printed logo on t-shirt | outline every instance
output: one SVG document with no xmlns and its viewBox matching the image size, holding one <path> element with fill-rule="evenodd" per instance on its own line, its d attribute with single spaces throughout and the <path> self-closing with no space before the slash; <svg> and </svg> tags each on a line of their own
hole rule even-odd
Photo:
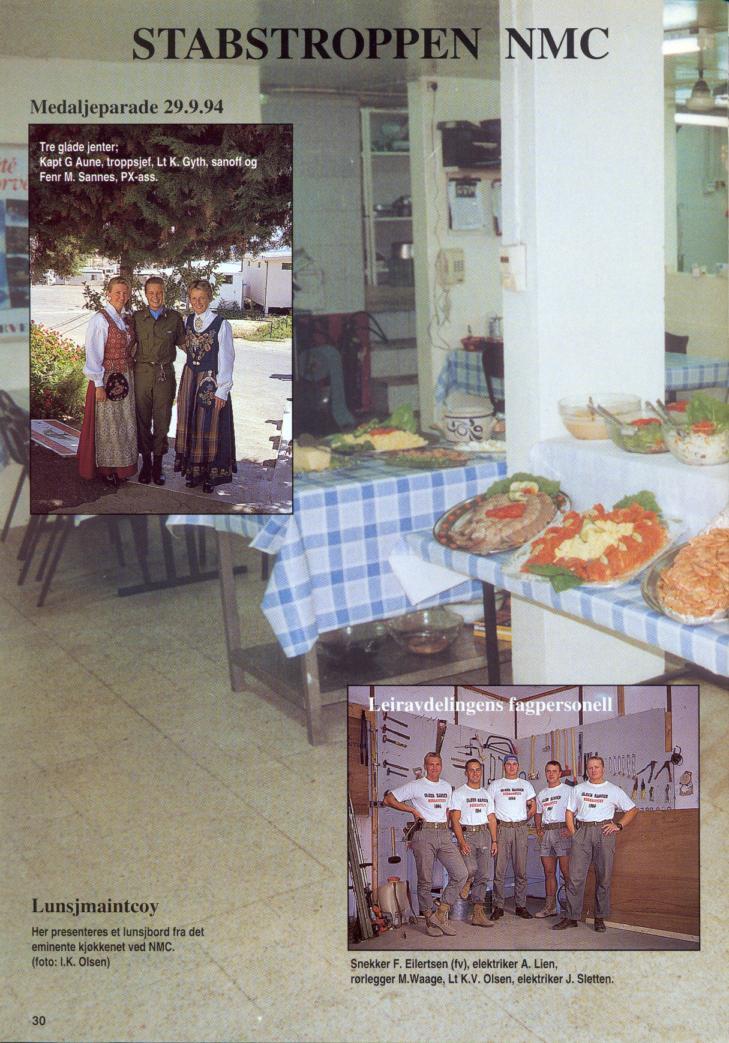
<svg viewBox="0 0 729 1043">
<path fill-rule="evenodd" d="M 476 814 L 482 814 L 488 806 L 489 802 L 488 798 L 480 797 L 467 797 L 465 801 L 468 810 L 472 811 Z"/>
<path fill-rule="evenodd" d="M 506 786 L 501 788 L 501 796 L 507 799 L 512 800 L 520 799 L 524 793 L 524 787 L 518 787 Z"/>
<path fill-rule="evenodd" d="M 561 799 L 561 795 L 555 796 L 542 798 L 541 802 L 543 807 L 545 811 L 550 809 L 559 804 Z"/>
<path fill-rule="evenodd" d="M 598 807 L 603 804 L 609 799 L 609 795 L 605 793 L 584 792 L 582 795 L 583 802 L 591 808 Z"/>
<path fill-rule="evenodd" d="M 433 809 L 440 809 L 445 805 L 441 802 L 447 801 L 449 794 L 447 790 L 443 792 L 424 792 L 422 796 L 426 799 Z"/>
</svg>

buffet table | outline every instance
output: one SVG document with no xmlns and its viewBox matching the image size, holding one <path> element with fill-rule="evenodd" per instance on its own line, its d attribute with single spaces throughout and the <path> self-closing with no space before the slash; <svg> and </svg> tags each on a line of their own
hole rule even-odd
<svg viewBox="0 0 729 1043">
<path fill-rule="evenodd" d="M 451 506 L 478 493 L 506 472 L 504 461 L 476 454 L 469 465 L 432 471 L 393 467 L 377 456 L 365 458 L 348 468 L 297 476 L 294 486 L 294 515 L 287 516 L 180 515 L 169 517 L 168 526 L 211 526 L 217 531 L 223 610 L 233 690 L 242 689 L 244 672 L 253 670 L 253 649 L 242 649 L 233 577 L 233 537 L 252 537 L 251 547 L 276 557 L 261 606 L 286 657 L 303 656 L 304 693 L 310 737 L 314 742 L 320 737 L 322 697 L 319 683 L 315 644 L 320 634 L 340 627 L 400 615 L 413 607 L 387 561 L 393 548 L 404 534 L 429 528 Z M 479 584 L 465 578 L 462 582 L 430 597 L 421 606 L 474 599 L 482 593 Z"/>
<path fill-rule="evenodd" d="M 674 392 L 713 387 L 729 388 L 729 360 L 672 353 L 665 353 L 666 373 L 666 390 Z M 464 350 L 454 350 L 448 354 L 446 361 L 439 375 L 435 391 L 435 399 L 438 404 L 444 403 L 449 393 L 456 390 L 479 396 L 489 397 L 480 351 L 468 352 Z M 500 398 L 504 395 L 502 382 L 494 377 L 493 382 L 495 391 Z"/>
<path fill-rule="evenodd" d="M 404 535 L 400 549 L 421 561 L 453 571 L 452 582 L 460 582 L 465 575 L 479 580 L 486 586 L 498 586 L 524 598 L 678 656 L 719 676 L 729 676 L 729 620 L 697 627 L 685 626 L 651 610 L 643 600 L 638 581 L 613 589 L 577 588 L 556 595 L 549 582 L 523 579 L 503 572 L 511 557 L 510 553 L 484 557 L 449 549 L 436 542 L 429 531 Z M 606 441 L 580 441 L 567 437 L 536 443 L 530 454 L 530 471 L 559 480 L 576 510 L 585 510 L 598 501 L 610 507 L 626 494 L 646 489 L 654 493 L 665 515 L 682 519 L 686 538 L 695 535 L 726 506 L 729 496 L 729 466 L 695 467 L 683 465 L 667 453 L 647 456 L 626 453 Z"/>
<path fill-rule="evenodd" d="M 638 581 L 613 589 L 576 588 L 557 595 L 547 581 L 517 579 L 503 570 L 513 556 L 509 553 L 483 557 L 447 548 L 436 542 L 430 532 L 406 534 L 402 542 L 417 559 L 451 569 L 460 577 L 469 576 L 494 587 L 502 588 L 533 602 L 596 625 L 613 632 L 676 655 L 720 676 L 729 676 L 729 621 L 696 627 L 685 626 L 653 611 L 644 602 Z"/>
</svg>

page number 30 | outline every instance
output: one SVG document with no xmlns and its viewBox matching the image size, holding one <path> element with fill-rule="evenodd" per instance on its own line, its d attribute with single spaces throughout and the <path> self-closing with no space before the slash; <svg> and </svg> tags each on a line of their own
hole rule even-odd
<svg viewBox="0 0 729 1043">
<path fill-rule="evenodd" d="M 43 1026 L 46 1024 L 46 1020 L 45 1016 L 39 1015 L 34 1015 L 31 1020 L 32 1025 L 37 1026 Z"/>
</svg>

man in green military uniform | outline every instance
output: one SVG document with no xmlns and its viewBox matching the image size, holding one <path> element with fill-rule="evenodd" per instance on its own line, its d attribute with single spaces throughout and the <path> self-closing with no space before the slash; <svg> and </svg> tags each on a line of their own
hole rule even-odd
<svg viewBox="0 0 729 1043">
<path fill-rule="evenodd" d="M 184 346 L 185 336 L 184 324 L 179 312 L 164 306 L 164 280 L 154 276 L 147 279 L 144 288 L 148 306 L 133 313 L 138 344 L 135 362 L 136 415 L 138 447 L 143 459 L 138 481 L 147 485 L 151 479 L 158 485 L 163 485 L 165 481 L 162 471 L 162 459 L 168 448 L 168 433 L 176 388 L 174 368 L 176 348 Z"/>
</svg>

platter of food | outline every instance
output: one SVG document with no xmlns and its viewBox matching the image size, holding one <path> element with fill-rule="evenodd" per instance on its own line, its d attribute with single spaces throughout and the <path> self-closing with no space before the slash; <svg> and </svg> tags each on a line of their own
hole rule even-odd
<svg viewBox="0 0 729 1043">
<path fill-rule="evenodd" d="M 539 476 L 520 473 L 495 482 L 483 493 L 457 504 L 438 519 L 433 530 L 434 538 L 446 547 L 479 555 L 486 555 L 514 549 L 526 543 L 545 528 L 569 506 L 568 498 L 559 490 L 559 483 Z"/>
<path fill-rule="evenodd" d="M 652 493 L 641 491 L 618 502 L 609 510 L 599 503 L 584 512 L 570 511 L 515 554 L 507 570 L 512 575 L 550 582 L 557 593 L 578 586 L 604 588 L 620 586 L 634 579 L 657 559 L 681 534 L 682 522 L 664 518 Z"/>
<path fill-rule="evenodd" d="M 352 432 L 342 434 L 332 437 L 330 444 L 334 450 L 344 453 L 369 452 L 379 453 L 414 449 L 428 445 L 427 439 L 416 433 L 407 431 L 387 425 L 382 425 L 359 432 L 357 428 Z"/>
<path fill-rule="evenodd" d="M 418 469 L 432 470 L 466 465 L 473 462 L 472 457 L 465 453 L 451 448 L 426 446 L 418 448 L 389 452 L 383 458 L 385 462 L 392 465 Z"/>
<path fill-rule="evenodd" d="M 397 408 L 384 422 L 375 418 L 360 425 L 350 432 L 339 432 L 327 437 L 326 442 L 333 451 L 344 454 L 375 453 L 410 450 L 428 445 L 428 439 L 418 433 L 416 420 L 411 406 L 404 405 Z"/>
<path fill-rule="evenodd" d="M 729 528 L 715 528 L 668 550 L 659 556 L 645 576 L 641 585 L 644 599 L 651 608 L 679 622 L 689 625 L 700 625 L 729 618 Z"/>
<path fill-rule="evenodd" d="M 330 447 L 315 443 L 308 444 L 295 441 L 293 447 L 293 470 L 295 474 L 303 474 L 337 470 L 343 468 L 348 468 L 357 464 L 357 458 L 349 455 L 333 452 Z"/>
</svg>

